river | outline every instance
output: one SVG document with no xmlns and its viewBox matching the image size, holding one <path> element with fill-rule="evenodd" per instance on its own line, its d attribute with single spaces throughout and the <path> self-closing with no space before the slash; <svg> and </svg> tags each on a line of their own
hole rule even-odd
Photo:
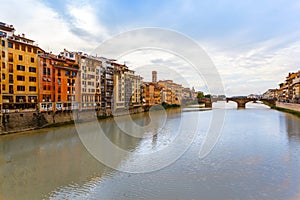
<svg viewBox="0 0 300 200">
<path fill-rule="evenodd" d="M 293 200 L 300 199 L 300 119 L 292 115 L 270 109 L 264 105 L 256 103 L 248 103 L 246 109 L 237 109 L 235 103 L 226 103 L 226 109 L 220 108 L 217 103 L 214 110 L 225 112 L 225 119 L 217 122 L 222 124 L 222 129 L 213 149 L 203 158 L 199 158 L 199 152 L 206 139 L 212 120 L 216 120 L 212 115 L 213 111 L 200 111 L 196 109 L 172 109 L 165 112 L 153 111 L 156 122 L 152 123 L 148 113 L 135 114 L 129 118 L 137 125 L 146 127 L 142 136 L 137 137 L 125 133 L 123 125 L 127 124 L 127 119 L 118 118 L 118 124 L 112 119 L 101 120 L 97 123 L 108 139 L 115 145 L 128 153 L 119 156 L 103 143 L 99 142 L 101 151 L 105 157 L 100 161 L 110 163 L 110 168 L 101 163 L 89 144 L 84 141 L 86 136 L 91 140 L 97 142 L 97 131 L 93 131 L 94 122 L 31 131 L 19 134 L 0 136 L 0 200 L 21 199 L 129 199 L 223 199 L 289 199 Z M 189 136 L 185 138 L 189 142 L 175 139 L 188 129 Z M 109 160 L 115 160 L 111 165 Z M 133 127 L 130 132 L 135 133 Z"/>
</svg>

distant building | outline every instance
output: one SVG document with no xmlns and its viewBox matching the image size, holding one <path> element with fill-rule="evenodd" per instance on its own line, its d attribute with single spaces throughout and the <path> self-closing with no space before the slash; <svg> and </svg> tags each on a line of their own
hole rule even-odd
<svg viewBox="0 0 300 200">
<path fill-rule="evenodd" d="M 255 94 L 251 94 L 247 96 L 247 98 L 254 99 L 260 98 L 260 95 Z"/>
<path fill-rule="evenodd" d="M 278 89 L 269 89 L 262 95 L 262 99 L 277 99 L 278 97 Z"/>
<path fill-rule="evenodd" d="M 116 111 L 122 109 L 127 109 L 131 107 L 137 107 L 141 106 L 142 101 L 141 96 L 141 91 L 142 77 L 138 75 L 136 75 L 134 71 L 129 69 L 126 65 L 119 64 L 115 62 L 112 63 L 112 64 L 114 68 L 114 79 L 115 83 L 114 92 L 114 111 Z"/>
<path fill-rule="evenodd" d="M 142 91 L 143 91 L 142 95 L 143 99 L 143 105 L 147 106 L 151 106 L 155 105 L 155 84 L 151 82 L 144 82 L 142 86 Z M 160 104 L 159 102 L 158 104 Z"/>
<path fill-rule="evenodd" d="M 106 111 L 104 112 L 108 115 L 111 115 L 112 113 L 112 109 L 114 105 L 114 93 L 113 95 L 115 82 L 114 79 L 114 67 L 112 63 L 115 61 L 110 59 L 109 59 L 101 57 L 102 58 L 98 58 L 102 61 L 102 66 L 100 74 L 101 74 L 100 78 L 101 82 L 100 84 L 101 102 L 101 110 Z"/>
<path fill-rule="evenodd" d="M 162 95 L 162 101 L 168 104 L 174 104 L 181 105 L 182 99 L 182 92 L 183 88 L 182 85 L 174 83 L 172 80 L 161 80 L 157 82 L 157 85 L 162 88 L 163 88 Z"/>
<path fill-rule="evenodd" d="M 289 73 L 284 82 L 279 84 L 278 95 L 278 97 L 279 101 L 286 102 L 296 103 L 300 103 L 300 70 L 297 72 L 295 72 Z"/>
</svg>

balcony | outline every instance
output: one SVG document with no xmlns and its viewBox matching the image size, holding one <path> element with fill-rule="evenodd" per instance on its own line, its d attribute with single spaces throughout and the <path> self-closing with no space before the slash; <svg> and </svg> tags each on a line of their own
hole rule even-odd
<svg viewBox="0 0 300 200">
<path fill-rule="evenodd" d="M 300 77 L 298 78 L 293 79 L 293 80 L 292 84 L 296 84 L 300 83 Z"/>
</svg>

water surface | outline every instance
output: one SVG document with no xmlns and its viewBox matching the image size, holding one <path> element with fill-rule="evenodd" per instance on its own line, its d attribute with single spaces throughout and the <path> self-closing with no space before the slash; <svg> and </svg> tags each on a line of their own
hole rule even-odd
<svg viewBox="0 0 300 200">
<path fill-rule="evenodd" d="M 226 116 L 221 135 L 214 149 L 203 159 L 199 159 L 199 151 L 208 130 L 213 111 L 203 111 L 188 109 L 186 113 L 175 110 L 168 111 L 166 121 L 162 124 L 163 128 L 159 129 L 157 124 L 149 127 L 143 138 L 132 137 L 124 132 L 110 119 L 100 121 L 100 126 L 105 132 L 107 137 L 116 145 L 131 153 L 118 159 L 120 168 L 124 165 L 128 166 L 135 161 L 140 153 L 152 153 L 168 147 L 177 139 L 179 124 L 184 122 L 187 127 L 197 126 L 197 133 L 193 141 L 185 153 L 169 166 L 156 171 L 145 173 L 127 173 L 112 169 L 102 164 L 89 153 L 82 143 L 74 125 L 63 127 L 39 130 L 15 135 L 0 136 L 0 199 L 164 199 L 299 199 L 300 195 L 300 119 L 291 115 L 273 110 L 261 104 L 248 103 L 246 109 L 236 109 L 234 103 L 228 103 L 226 110 Z M 136 124 L 142 126 L 151 123 L 148 113 L 131 116 Z M 139 158 L 140 168 L 150 167 L 160 163 L 153 163 Z M 181 152 L 180 145 L 170 149 L 169 154 L 163 154 L 167 160 L 169 156 Z M 82 124 L 88 131 L 91 123 Z M 97 134 L 97 132 L 87 132 L 87 134 Z M 106 152 L 107 156 L 114 156 Z M 213 105 L 218 109 L 218 105 Z"/>
</svg>

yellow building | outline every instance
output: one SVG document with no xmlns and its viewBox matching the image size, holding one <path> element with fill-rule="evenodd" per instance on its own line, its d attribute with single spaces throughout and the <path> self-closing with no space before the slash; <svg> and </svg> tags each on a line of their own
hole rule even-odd
<svg viewBox="0 0 300 200">
<path fill-rule="evenodd" d="M 148 106 L 152 106 L 155 105 L 155 84 L 151 82 L 144 82 L 142 86 L 143 90 L 143 95 L 142 93 L 143 99 L 143 101 L 144 105 Z"/>
<path fill-rule="evenodd" d="M 182 85 L 174 83 L 172 80 L 167 80 L 161 81 L 162 80 L 158 81 L 158 86 L 163 88 L 162 92 L 162 96 L 161 101 L 166 103 L 169 104 L 174 104 L 181 105 L 182 97 L 182 89 L 183 89 Z"/>
<path fill-rule="evenodd" d="M 15 35 L 14 32 L 15 30 L 12 25 L 7 25 L 3 23 L 0 23 L 1 45 L 1 74 L 2 104 L 2 108 L 7 112 L 17 111 L 21 109 L 35 109 L 37 104 L 38 94 L 38 53 L 42 51 L 38 46 L 34 44 L 34 41 L 26 38 L 24 34 L 20 35 Z"/>
</svg>

